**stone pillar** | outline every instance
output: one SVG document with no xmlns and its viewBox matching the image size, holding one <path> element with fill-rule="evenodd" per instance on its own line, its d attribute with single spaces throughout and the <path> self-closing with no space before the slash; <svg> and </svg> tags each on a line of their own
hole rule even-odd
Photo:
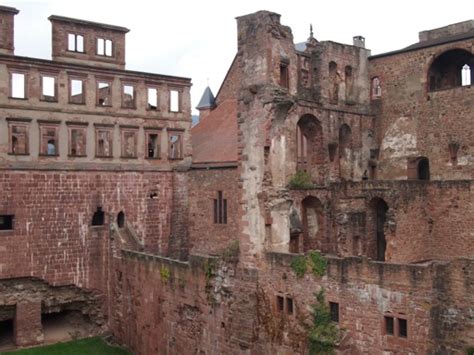
<svg viewBox="0 0 474 355">
<path fill-rule="evenodd" d="M 41 319 L 41 301 L 30 301 L 28 302 L 21 302 L 16 305 L 16 311 L 14 331 L 15 342 L 17 346 L 29 346 L 43 343 L 43 337 Z"/>
</svg>

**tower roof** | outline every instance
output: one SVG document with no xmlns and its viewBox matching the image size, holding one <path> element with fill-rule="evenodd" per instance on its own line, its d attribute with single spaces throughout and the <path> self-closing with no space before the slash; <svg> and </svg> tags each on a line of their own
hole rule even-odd
<svg viewBox="0 0 474 355">
<path fill-rule="evenodd" d="M 207 86 L 204 92 L 198 105 L 197 105 L 196 109 L 200 109 L 211 108 L 215 106 L 215 98 L 209 86 Z"/>
</svg>

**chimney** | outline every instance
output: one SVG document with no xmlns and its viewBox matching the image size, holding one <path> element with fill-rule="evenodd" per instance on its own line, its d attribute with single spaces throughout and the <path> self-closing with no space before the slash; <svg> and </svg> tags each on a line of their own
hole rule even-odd
<svg viewBox="0 0 474 355">
<path fill-rule="evenodd" d="M 365 48 L 365 38 L 362 36 L 354 36 L 353 39 L 353 45 L 357 47 L 364 48 Z"/>
<path fill-rule="evenodd" d="M 16 8 L 4 6 L 0 6 L 0 54 L 7 54 L 14 55 L 14 16 L 20 12 Z"/>
</svg>

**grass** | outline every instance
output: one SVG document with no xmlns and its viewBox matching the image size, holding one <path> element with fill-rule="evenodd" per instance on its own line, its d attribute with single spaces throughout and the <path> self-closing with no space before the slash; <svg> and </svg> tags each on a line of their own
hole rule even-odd
<svg viewBox="0 0 474 355">
<path fill-rule="evenodd" d="M 13 355 L 87 355 L 91 354 L 96 355 L 130 355 L 130 353 L 124 349 L 116 346 L 111 346 L 105 343 L 103 339 L 99 337 L 91 338 L 56 344 L 20 350 L 12 352 L 2 353 L 4 355 L 12 354 Z"/>
</svg>

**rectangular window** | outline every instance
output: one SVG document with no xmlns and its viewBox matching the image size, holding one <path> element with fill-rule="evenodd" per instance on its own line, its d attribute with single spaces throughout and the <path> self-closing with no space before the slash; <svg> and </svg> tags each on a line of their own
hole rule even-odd
<svg viewBox="0 0 474 355">
<path fill-rule="evenodd" d="M 407 320 L 405 319 L 398 318 L 398 333 L 399 337 L 407 338 L 408 334 L 408 331 Z"/>
<path fill-rule="evenodd" d="M 277 311 L 280 312 L 284 312 L 284 297 L 280 296 L 277 296 L 277 303 L 276 301 Z"/>
<path fill-rule="evenodd" d="M 14 215 L 0 215 L 0 230 L 13 230 Z"/>
<path fill-rule="evenodd" d="M 157 110 L 158 108 L 158 102 L 157 89 L 155 88 L 149 88 L 147 89 L 148 103 L 147 108 L 150 110 Z"/>
<path fill-rule="evenodd" d="M 21 73 L 11 73 L 11 92 L 10 94 L 12 98 L 26 99 L 26 87 L 25 74 Z"/>
<path fill-rule="evenodd" d="M 182 134 L 178 132 L 171 132 L 170 130 L 169 135 L 168 159 L 181 159 L 183 158 L 182 145 Z"/>
<path fill-rule="evenodd" d="M 149 131 L 147 132 L 146 133 L 146 153 L 147 151 L 146 157 L 149 159 L 159 159 L 160 157 L 160 136 L 159 132 L 155 131 Z"/>
<path fill-rule="evenodd" d="M 86 156 L 86 127 L 69 127 L 69 155 L 73 157 L 81 157 Z"/>
<path fill-rule="evenodd" d="M 46 101 L 53 102 L 57 101 L 56 91 L 56 78 L 51 76 L 42 76 L 41 79 L 41 85 L 42 91 L 41 100 Z"/>
<path fill-rule="evenodd" d="M 385 334 L 390 335 L 394 335 L 394 318 L 390 316 L 386 316 L 384 317 L 385 327 Z"/>
<path fill-rule="evenodd" d="M 96 156 L 105 158 L 112 157 L 113 153 L 112 146 L 113 148 L 113 139 L 112 141 L 113 134 L 113 130 L 104 128 L 96 128 Z"/>
<path fill-rule="evenodd" d="M 223 192 L 218 190 L 218 194 L 217 199 L 214 199 L 214 223 L 217 224 L 227 224 L 227 200 L 223 198 Z"/>
<path fill-rule="evenodd" d="M 70 79 L 70 93 L 69 102 L 72 103 L 79 104 L 83 104 L 85 103 L 84 86 L 84 81 L 81 79 Z"/>
<path fill-rule="evenodd" d="M 285 88 L 289 88 L 289 75 L 288 64 L 286 63 L 281 63 L 280 66 L 280 86 Z"/>
<path fill-rule="evenodd" d="M 123 85 L 122 100 L 122 107 L 125 108 L 135 108 L 135 103 L 134 86 L 130 85 Z"/>
<path fill-rule="evenodd" d="M 135 130 L 122 130 L 122 157 L 125 158 L 136 158 L 137 156 L 136 148 L 137 144 L 137 130 L 133 129 Z"/>
<path fill-rule="evenodd" d="M 103 56 L 107 56 L 111 57 L 112 55 L 112 41 L 108 39 L 98 38 L 97 39 L 97 55 Z"/>
<path fill-rule="evenodd" d="M 329 302 L 330 310 L 330 315 L 331 321 L 339 323 L 339 304 L 334 302 Z"/>
<path fill-rule="evenodd" d="M 48 156 L 58 156 L 58 126 L 40 126 L 40 154 Z"/>
<path fill-rule="evenodd" d="M 84 37 L 81 35 L 69 33 L 68 36 L 68 50 L 70 51 L 83 53 L 84 51 Z"/>
<path fill-rule="evenodd" d="M 287 308 L 287 314 L 292 315 L 293 313 L 293 300 L 294 299 L 286 297 L 288 298 L 286 298 Z"/>
<path fill-rule="evenodd" d="M 11 123 L 9 126 L 10 136 L 9 146 L 10 148 L 9 150 L 10 154 L 19 155 L 25 155 L 29 153 L 28 134 L 28 125 L 24 124 Z"/>
<path fill-rule="evenodd" d="M 100 106 L 111 106 L 112 102 L 111 87 L 111 83 L 107 82 L 98 82 L 97 85 L 97 105 Z"/>
<path fill-rule="evenodd" d="M 179 112 L 180 110 L 180 98 L 179 91 L 175 90 L 170 90 L 170 111 L 173 112 Z"/>
</svg>

